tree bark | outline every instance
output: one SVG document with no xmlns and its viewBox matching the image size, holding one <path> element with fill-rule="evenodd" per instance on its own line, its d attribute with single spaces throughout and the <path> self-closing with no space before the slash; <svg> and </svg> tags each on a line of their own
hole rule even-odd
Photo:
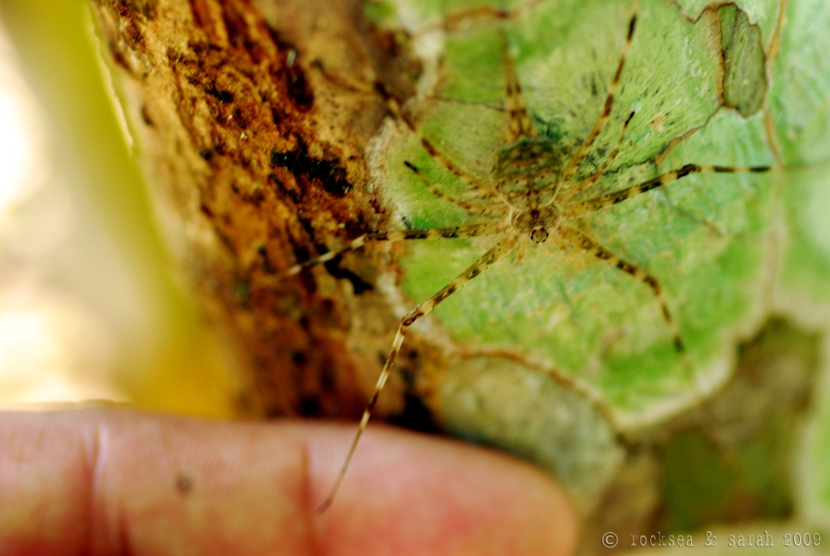
<svg viewBox="0 0 830 556">
<path fill-rule="evenodd" d="M 386 115 L 384 102 L 370 91 L 374 78 L 390 78 L 390 86 L 406 96 L 419 67 L 402 53 L 394 38 L 372 30 L 357 0 L 330 2 L 326 0 L 94 0 L 93 7 L 101 40 L 109 53 L 115 81 L 164 235 L 185 281 L 212 322 L 226 337 L 252 382 L 240 397 L 240 411 L 253 414 L 358 416 L 377 376 L 398 319 L 374 291 L 378 276 L 385 271 L 369 250 L 348 256 L 359 258 L 359 273 L 329 265 L 337 277 L 321 267 L 268 287 L 258 287 L 257 281 L 379 226 L 386 218 L 376 193 L 368 187 L 364 150 Z M 379 407 L 379 414 L 402 411 L 402 382 L 394 379 Z"/>
</svg>

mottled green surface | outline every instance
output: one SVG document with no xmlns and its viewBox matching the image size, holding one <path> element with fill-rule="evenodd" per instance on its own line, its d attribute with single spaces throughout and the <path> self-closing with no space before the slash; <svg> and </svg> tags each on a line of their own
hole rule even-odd
<svg viewBox="0 0 830 556">
<path fill-rule="evenodd" d="M 791 2 L 786 25 L 800 32 L 785 32 L 782 38 L 781 55 L 776 65 L 769 100 L 775 119 L 785 158 L 795 162 L 825 161 L 793 172 L 781 194 L 781 210 L 784 215 L 787 242 L 783 252 L 784 264 L 781 276 L 781 289 L 786 295 L 786 307 L 794 313 L 807 315 L 811 320 L 824 321 L 830 296 L 830 213 L 830 181 L 827 177 L 830 129 L 830 60 L 826 57 L 827 47 L 816 43 L 819 39 L 828 40 L 827 30 L 830 17 L 830 4 L 817 2 Z M 818 518 L 830 524 L 830 407 L 826 377 L 822 384 L 825 388 L 815 394 L 820 410 L 807 443 L 809 462 L 805 467 L 804 485 L 805 502 Z"/>
<path fill-rule="evenodd" d="M 599 497 L 608 480 L 612 478 L 623 455 L 621 448 L 617 446 L 614 432 L 601 414 L 579 394 L 553 382 L 545 375 L 513 363 L 493 358 L 476 358 L 459 365 L 449 377 L 443 391 L 446 404 L 446 419 L 452 423 L 454 433 L 468 440 L 500 447 L 546 468 L 568 486 L 579 505 Z"/>
<path fill-rule="evenodd" d="M 435 313 L 457 341 L 502 345 L 542 359 L 595 384 L 615 407 L 633 413 L 689 391 L 691 374 L 682 364 L 650 288 L 583 253 L 565 253 L 551 243 L 530 246 L 527 258 L 517 267 L 504 259 L 437 309 Z M 423 100 L 415 106 L 424 133 L 467 171 L 486 179 L 496 152 L 506 142 L 507 118 L 501 108 L 505 94 L 499 28 L 506 33 L 531 114 L 539 131 L 558 141 L 567 155 L 580 143 L 598 116 L 619 57 L 630 14 L 630 2 L 545 3 L 502 24 L 482 21 L 447 34 L 440 81 L 431 93 L 445 100 Z M 666 188 L 584 218 L 604 246 L 654 275 L 662 284 L 700 381 L 729 348 L 736 328 L 745 324 L 757 308 L 776 176 L 690 176 Z M 580 197 L 589 198 L 690 162 L 721 164 L 765 164 L 773 161 L 758 117 L 748 120 L 719 108 L 720 53 L 712 47 L 712 25 L 692 23 L 667 2 L 645 2 L 611 119 L 576 177 L 589 176 L 615 146 L 625 116 L 636 111 L 620 155 L 612 164 L 607 175 Z M 473 219 L 461 209 L 436 199 L 402 164 L 407 159 L 422 167 L 430 180 L 457 194 L 466 188 L 431 159 L 409 135 L 391 146 L 385 165 L 390 175 L 385 191 L 405 222 L 416 228 L 456 225 Z M 492 239 L 409 245 L 404 290 L 414 301 L 427 298 L 484 251 Z M 648 161 L 663 150 L 672 138 L 701 125 L 703 129 L 657 168 Z"/>
<path fill-rule="evenodd" d="M 754 114 L 762 107 L 767 94 L 766 61 L 760 27 L 751 23 L 747 14 L 733 5 L 726 5 L 717 10 L 720 25 L 721 45 L 724 55 L 724 98 L 727 106 L 734 108 L 744 117 L 749 117 Z"/>
<path fill-rule="evenodd" d="M 786 187 L 782 191 L 781 206 L 786 216 L 788 242 L 785 252 L 785 262 L 782 280 L 785 287 L 803 294 L 809 304 L 811 299 L 829 300 L 828 277 L 830 273 L 830 220 L 827 216 L 830 209 L 830 188 L 827 181 L 830 126 L 830 78 L 830 59 L 826 56 L 827 48 L 814 44 L 818 40 L 827 37 L 830 6 L 821 2 L 794 2 L 788 14 L 788 28 L 800 29 L 800 33 L 784 33 L 782 40 L 782 52 L 775 67 L 769 102 L 774 115 L 785 158 L 793 162 L 826 161 L 791 173 Z"/>
<path fill-rule="evenodd" d="M 571 223 L 593 234 L 605 247 L 658 278 L 688 351 L 691 369 L 682 363 L 652 291 L 644 284 L 580 251 L 563 252 L 552 242 L 531 246 L 520 265 L 511 254 L 452 296 L 413 329 L 442 334 L 468 349 L 499 348 L 571 377 L 600 398 L 618 419 L 657 425 L 683 403 L 700 404 L 708 388 L 726 381 L 739 343 L 753 336 L 770 317 L 781 313 L 821 334 L 826 328 L 830 290 L 830 129 L 830 7 L 819 0 L 791 0 L 775 64 L 765 65 L 778 19 L 779 2 L 745 1 L 703 13 L 706 1 L 642 0 L 638 25 L 610 120 L 572 182 L 591 175 L 615 147 L 625 118 L 635 112 L 620 154 L 600 180 L 577 198 L 588 199 L 691 163 L 740 166 L 784 163 L 784 168 L 770 174 L 694 175 Z M 421 132 L 465 171 L 487 181 L 495 156 L 507 143 L 508 123 L 501 37 L 506 37 L 537 132 L 555 140 L 568 159 L 599 116 L 622 49 L 633 2 L 612 0 L 541 2 L 506 19 L 477 17 L 461 22 L 458 11 L 486 5 L 509 10 L 528 3 L 510 2 L 397 0 L 386 5 L 382 22 L 408 29 L 419 52 L 426 53 L 422 95 L 406 106 Z M 701 526 L 718 515 L 733 515 L 742 490 L 760 498 L 758 515 L 774 518 L 790 516 L 792 489 L 804 492 L 803 504 L 819 522 L 830 515 L 830 407 L 820 392 L 809 435 L 785 448 L 793 453 L 781 460 L 781 446 L 761 436 L 734 448 L 734 460 L 725 462 L 703 438 L 690 433 L 667 444 L 663 497 L 675 520 L 670 526 L 680 530 Z M 562 446 L 547 454 L 541 446 L 556 445 L 549 431 L 566 421 L 543 408 L 560 407 L 579 415 L 554 381 L 514 364 L 481 358 L 451 368 L 438 411 L 446 426 L 458 435 L 503 447 L 548 466 L 576 492 L 580 483 L 560 471 L 575 461 Z M 453 227 L 482 218 L 435 197 L 402 163 L 412 161 L 441 190 L 469 200 L 473 192 L 426 153 L 416 137 L 404 129 L 385 135 L 376 176 L 401 228 Z M 435 293 L 494 243 L 494 238 L 408 243 L 404 257 L 403 290 L 413 305 Z M 585 449 L 601 460 L 618 461 L 613 443 L 595 442 Z M 763 494 L 780 474 L 787 475 L 798 461 L 797 484 Z M 583 438 L 605 438 L 608 425 L 600 418 L 584 423 Z M 657 166 L 652 161 L 676 136 L 698 129 Z M 784 429 L 768 423 L 778 437 L 801 433 L 800 420 Z M 585 465 L 586 474 L 602 482 L 605 475 Z M 706 492 L 711 505 L 691 504 Z M 765 109 L 773 125 L 765 126 Z"/>
</svg>

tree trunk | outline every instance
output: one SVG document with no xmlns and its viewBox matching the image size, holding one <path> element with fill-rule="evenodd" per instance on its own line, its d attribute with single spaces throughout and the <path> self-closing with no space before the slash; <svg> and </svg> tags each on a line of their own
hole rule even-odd
<svg viewBox="0 0 830 556">
<path fill-rule="evenodd" d="M 93 3 L 102 40 L 110 54 L 117 86 L 164 234 L 187 284 L 215 326 L 227 336 L 252 383 L 240 397 L 241 412 L 274 415 L 356 416 L 362 411 L 379 371 L 398 318 L 373 291 L 378 274 L 386 271 L 371 254 L 359 254 L 361 273 L 322 267 L 264 288 L 256 281 L 383 224 L 385 216 L 376 192 L 369 188 L 365 148 L 386 115 L 384 102 L 370 91 L 374 76 L 386 77 L 405 96 L 419 68 L 395 51 L 395 39 L 370 29 L 358 1 L 298 0 L 259 3 L 243 0 L 97 1 Z M 379 407 L 379 413 L 402 412 L 402 382 L 394 379 Z"/>
</svg>

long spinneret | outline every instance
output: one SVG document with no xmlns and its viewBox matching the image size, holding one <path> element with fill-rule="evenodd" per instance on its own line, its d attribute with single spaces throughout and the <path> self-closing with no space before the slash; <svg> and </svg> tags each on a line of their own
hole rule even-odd
<svg viewBox="0 0 830 556">
<path fill-rule="evenodd" d="M 610 265 L 640 281 L 653 292 L 675 347 L 682 357 L 687 357 L 684 343 L 657 279 L 638 266 L 619 257 L 574 227 L 569 222 L 678 180 L 693 173 L 724 173 L 769 172 L 773 166 L 736 167 L 690 164 L 621 190 L 578 201 L 573 200 L 601 177 L 621 150 L 626 131 L 636 113 L 630 112 L 626 119 L 616 148 L 595 173 L 576 184 L 571 184 L 585 158 L 610 119 L 616 94 L 634 36 L 640 0 L 636 0 L 619 61 L 601 113 L 583 142 L 568 161 L 564 161 L 560 147 L 552 139 L 539 136 L 527 111 L 518 76 L 506 39 L 503 34 L 503 62 L 506 85 L 505 109 L 509 116 L 508 144 L 495 153 L 490 179 L 484 180 L 471 174 L 448 158 L 423 134 L 394 97 L 379 83 L 374 89 L 385 101 L 391 115 L 419 140 L 423 148 L 435 161 L 470 187 L 477 195 L 477 202 L 468 202 L 443 192 L 440 187 L 431 184 L 412 162 L 404 162 L 432 194 L 486 220 L 482 223 L 449 228 L 397 231 L 377 231 L 360 236 L 340 248 L 294 266 L 259 283 L 273 283 L 373 241 L 402 241 L 420 239 L 495 237 L 497 242 L 470 266 L 437 293 L 408 313 L 400 323 L 390 352 L 363 415 L 357 432 L 335 482 L 319 511 L 324 511 L 332 502 L 380 394 L 388 379 L 409 327 L 518 246 L 517 260 L 521 258 L 528 242 L 540 244 L 551 238 L 558 247 L 580 250 L 591 255 L 599 262 Z M 669 144 L 671 149 L 692 133 L 688 133 Z"/>
</svg>

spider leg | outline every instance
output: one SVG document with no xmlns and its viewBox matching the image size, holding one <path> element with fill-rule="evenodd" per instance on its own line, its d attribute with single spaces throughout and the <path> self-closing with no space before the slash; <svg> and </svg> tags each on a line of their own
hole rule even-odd
<svg viewBox="0 0 830 556">
<path fill-rule="evenodd" d="M 501 35 L 503 64 L 505 72 L 507 95 L 505 104 L 510 116 L 510 122 L 509 126 L 510 132 L 509 142 L 514 142 L 521 137 L 536 137 L 537 131 L 528 115 L 520 83 L 514 61 L 510 54 L 507 39 L 502 30 Z"/>
<path fill-rule="evenodd" d="M 438 150 L 429 139 L 425 137 L 410 118 L 405 115 L 399 102 L 394 96 L 389 93 L 381 83 L 376 82 L 375 86 L 377 92 L 385 101 L 390 112 L 394 118 L 404 123 L 417 138 L 430 156 L 446 169 L 468 185 L 478 190 L 488 197 L 501 198 L 499 193 L 487 183 L 463 169 Z"/>
<path fill-rule="evenodd" d="M 528 237 L 524 234 L 519 241 L 519 247 L 517 253 L 516 259 L 514 260 L 515 264 L 519 264 L 522 260 L 526 252 L 528 241 Z"/>
<path fill-rule="evenodd" d="M 380 95 L 385 102 L 389 111 L 394 118 L 404 123 L 409 130 L 417 137 L 428 154 L 446 169 L 455 175 L 463 182 L 479 191 L 484 195 L 491 198 L 500 198 L 499 192 L 485 182 L 461 168 L 437 149 L 418 129 L 414 122 L 405 115 L 399 101 L 387 89 L 382 83 L 375 78 L 373 87 L 364 88 L 359 84 L 352 83 L 338 77 L 326 71 L 322 64 L 316 64 L 316 68 L 324 77 L 342 88 L 355 92 L 364 92 L 368 93 L 372 91 Z"/>
<path fill-rule="evenodd" d="M 582 233 L 566 226 L 561 226 L 556 233 L 570 243 L 587 251 L 598 259 L 608 263 L 625 272 L 649 286 L 654 293 L 660 305 L 663 317 L 671 334 L 673 343 L 678 352 L 685 357 L 686 351 L 677 327 L 667 305 L 658 281 L 646 272 L 638 267 L 625 261 L 600 245 Z"/>
<path fill-rule="evenodd" d="M 638 15 L 640 0 L 636 0 L 632 16 L 629 23 L 628 33 L 622 51 L 619 63 L 615 74 L 610 85 L 604 108 L 591 131 L 563 171 L 562 178 L 563 183 L 567 183 L 573 176 L 607 122 L 609 118 L 620 79 L 621 75 L 632 40 Z"/>
<path fill-rule="evenodd" d="M 678 169 L 616 192 L 609 193 L 592 199 L 566 206 L 563 211 L 563 218 L 570 219 L 592 213 L 596 211 L 632 198 L 651 190 L 673 182 L 693 173 L 763 173 L 778 169 L 778 166 L 730 167 L 708 165 L 688 164 Z"/>
<path fill-rule="evenodd" d="M 304 262 L 296 264 L 277 274 L 256 280 L 256 287 L 266 287 L 274 285 L 288 277 L 296 275 L 304 269 L 332 260 L 339 255 L 359 248 L 371 241 L 400 241 L 422 239 L 455 238 L 465 238 L 496 235 L 504 231 L 504 223 L 499 221 L 445 228 L 438 228 L 419 230 L 389 231 L 375 231 L 360 236 L 351 241 L 343 247 L 328 252 Z"/>
<path fill-rule="evenodd" d="M 563 201 L 567 201 L 585 189 L 592 185 L 603 175 L 610 164 L 616 157 L 619 153 L 628 127 L 635 113 L 632 111 L 629 115 L 624 123 L 619 141 L 615 149 L 609 157 L 604 161 L 602 165 L 595 174 L 579 183 L 577 186 L 568 190 L 563 193 Z"/>
<path fill-rule="evenodd" d="M 355 450 L 359 440 L 369 421 L 371 413 L 390 374 L 392 366 L 401 347 L 408 329 L 420 318 L 430 313 L 436 306 L 461 288 L 513 249 L 519 239 L 512 234 L 503 238 L 491 248 L 468 268 L 428 300 L 420 304 L 403 318 L 397 332 L 388 358 L 379 377 L 373 393 L 363 413 L 358 430 L 353 440 L 346 458 L 328 495 L 320 507 L 318 511 L 322 513 L 330 506 L 338 490 Z"/>
<path fill-rule="evenodd" d="M 437 197 L 448 201 L 468 211 L 486 213 L 501 212 L 501 205 L 489 205 L 470 203 L 456 198 L 439 190 L 437 187 L 429 182 L 418 168 L 408 161 L 404 161 L 405 165 L 416 174 L 416 175 L 430 192 Z"/>
</svg>

